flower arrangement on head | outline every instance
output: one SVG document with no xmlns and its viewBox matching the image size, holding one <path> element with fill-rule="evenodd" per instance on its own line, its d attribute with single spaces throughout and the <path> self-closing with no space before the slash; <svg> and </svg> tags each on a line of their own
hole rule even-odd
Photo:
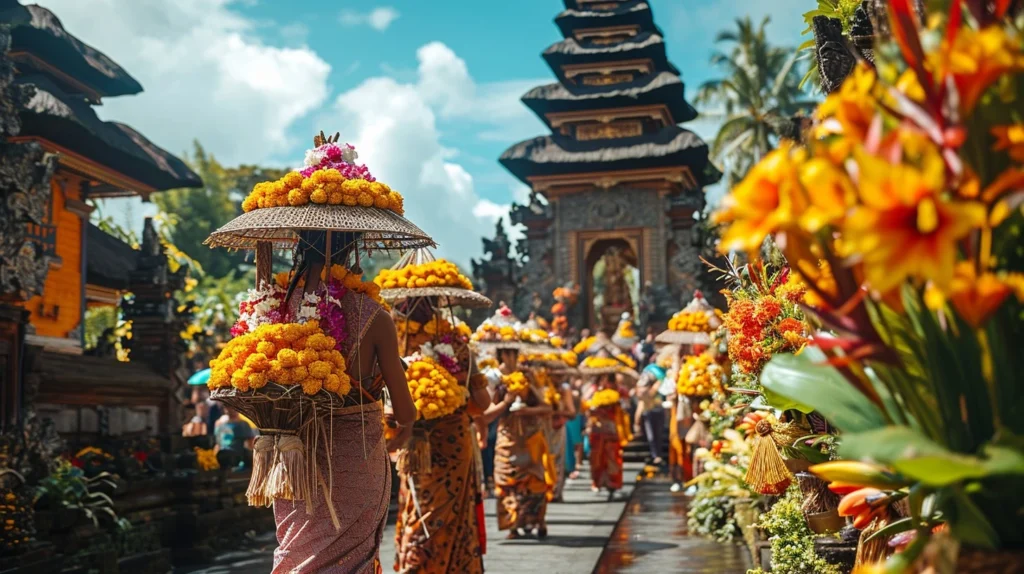
<svg viewBox="0 0 1024 574">
<path fill-rule="evenodd" d="M 496 343 L 505 342 L 517 342 L 522 340 L 523 325 L 517 321 L 512 312 L 504 303 L 500 303 L 499 307 L 493 316 L 485 320 L 472 335 L 471 340 L 478 342 Z"/>
<path fill-rule="evenodd" d="M 594 345 L 597 340 L 597 336 L 590 336 L 583 339 L 576 344 L 572 349 L 577 355 L 586 353 L 590 347 Z"/>
<path fill-rule="evenodd" d="M 668 324 L 668 330 L 688 332 L 712 332 L 721 325 L 722 313 L 708 304 L 701 291 L 697 290 L 689 304 L 685 308 L 673 315 Z"/>
<path fill-rule="evenodd" d="M 467 403 L 467 390 L 459 384 L 455 377 L 434 357 L 425 352 L 408 359 L 409 365 L 406 373 L 409 389 L 420 416 L 423 420 L 431 420 L 452 414 Z"/>
<path fill-rule="evenodd" d="M 680 367 L 677 378 L 677 390 L 679 394 L 692 397 L 710 396 L 713 392 L 721 390 L 724 373 L 721 367 L 714 359 L 710 353 L 705 352 L 701 354 L 688 356 Z"/>
<path fill-rule="evenodd" d="M 595 392 L 587 402 L 587 409 L 597 409 L 615 406 L 619 405 L 621 398 L 620 393 L 613 389 L 603 389 Z"/>
<path fill-rule="evenodd" d="M 374 280 L 377 285 L 384 289 L 436 287 L 453 287 L 468 290 L 473 290 L 472 282 L 463 274 L 455 264 L 443 259 L 413 265 L 409 265 L 396 269 L 382 269 Z"/>
<path fill-rule="evenodd" d="M 404 214 L 404 198 L 385 184 L 377 181 L 365 166 L 354 164 L 358 154 L 350 144 L 337 145 L 338 134 L 330 138 L 323 138 L 321 133 L 314 149 L 307 151 L 304 170 L 290 172 L 277 181 L 257 183 L 242 204 L 243 211 L 248 212 L 256 209 L 279 207 L 297 207 L 309 204 L 374 207 L 391 211 L 400 215 Z"/>
<path fill-rule="evenodd" d="M 613 357 L 607 357 L 596 355 L 592 355 L 585 358 L 580 367 L 591 369 L 620 368 L 623 367 L 635 368 L 636 364 L 635 360 L 628 356 L 620 353 Z"/>
</svg>

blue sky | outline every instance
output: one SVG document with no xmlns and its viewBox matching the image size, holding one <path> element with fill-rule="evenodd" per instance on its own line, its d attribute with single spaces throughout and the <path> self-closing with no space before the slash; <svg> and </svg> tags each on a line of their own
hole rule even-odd
<svg viewBox="0 0 1024 574">
<path fill-rule="evenodd" d="M 408 215 L 441 242 L 441 254 L 463 264 L 480 255 L 480 235 L 492 233 L 494 222 L 526 189 L 497 164 L 498 155 L 514 142 L 547 132 L 517 99 L 531 87 L 554 79 L 539 53 L 561 37 L 552 20 L 564 6 L 560 0 L 385 0 L 380 2 L 311 0 L 38 0 L 56 13 L 70 32 L 114 58 L 145 86 L 142 95 L 110 99 L 98 110 L 102 117 L 127 122 L 173 153 L 185 151 L 196 137 L 224 163 L 298 164 L 315 131 L 341 131 L 343 141 L 353 142 L 372 172 L 407 196 Z M 700 83 L 715 76 L 707 63 L 715 34 L 739 15 L 772 16 L 770 31 L 773 41 L 794 46 L 800 42 L 801 13 L 813 7 L 814 0 L 650 0 L 656 21 L 665 33 L 670 58 L 682 71 L 689 98 Z M 714 134 L 715 121 L 702 118 L 688 126 L 707 138 Z M 139 217 L 147 207 L 121 205 L 107 207 Z"/>
</svg>

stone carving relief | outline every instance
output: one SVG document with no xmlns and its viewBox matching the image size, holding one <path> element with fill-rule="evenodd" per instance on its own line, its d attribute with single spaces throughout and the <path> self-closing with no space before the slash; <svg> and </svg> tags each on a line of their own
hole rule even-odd
<svg viewBox="0 0 1024 574">
<path fill-rule="evenodd" d="M 652 190 L 642 190 L 613 188 L 609 190 L 598 190 L 565 196 L 559 200 L 557 214 L 561 232 L 583 230 L 605 230 L 626 227 L 648 227 L 658 220 L 662 205 L 657 193 Z"/>
</svg>

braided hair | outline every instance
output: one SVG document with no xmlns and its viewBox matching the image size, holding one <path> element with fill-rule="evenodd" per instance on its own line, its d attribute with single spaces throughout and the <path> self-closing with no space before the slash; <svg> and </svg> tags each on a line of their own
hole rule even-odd
<svg viewBox="0 0 1024 574">
<path fill-rule="evenodd" d="M 315 266 L 319 264 L 325 266 L 329 269 L 332 264 L 340 264 L 355 270 L 359 269 L 358 257 L 351 265 L 349 260 L 362 236 L 360 232 L 332 232 L 331 253 L 328 259 L 326 242 L 327 232 L 322 230 L 306 230 L 299 232 L 299 240 L 295 250 L 293 264 L 293 275 L 286 292 L 285 301 L 289 301 L 300 281 L 305 280 L 307 284 Z"/>
</svg>

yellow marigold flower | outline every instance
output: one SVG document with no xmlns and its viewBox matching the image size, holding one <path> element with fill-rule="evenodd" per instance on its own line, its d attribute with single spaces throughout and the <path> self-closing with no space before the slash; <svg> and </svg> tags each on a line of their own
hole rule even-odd
<svg viewBox="0 0 1024 574">
<path fill-rule="evenodd" d="M 941 173 L 902 164 L 896 165 L 861 152 L 857 157 L 860 173 L 859 187 L 860 205 L 854 207 L 843 225 L 843 237 L 849 244 L 850 255 L 856 254 L 862 257 L 866 278 L 872 287 L 882 293 L 889 292 L 908 277 L 934 280 L 940 287 L 948 286 L 952 278 L 957 250 L 957 241 L 985 222 L 985 209 L 981 203 L 946 200 L 941 193 L 945 182 Z"/>
<path fill-rule="evenodd" d="M 594 394 L 588 402 L 588 408 L 593 409 L 614 406 L 619 404 L 621 397 L 618 391 L 611 389 L 605 389 L 595 392 Z"/>
<path fill-rule="evenodd" d="M 299 359 L 299 364 L 303 366 L 308 366 L 319 359 L 317 351 L 310 349 L 305 349 L 300 351 L 298 355 Z"/>
<path fill-rule="evenodd" d="M 312 378 L 304 380 L 301 384 L 304 393 L 308 395 L 313 395 L 317 393 L 322 389 L 323 383 L 322 379 Z"/>
<path fill-rule="evenodd" d="M 282 349 L 278 352 L 277 359 L 283 368 L 291 368 L 299 365 L 299 356 L 297 352 L 291 349 Z"/>
<path fill-rule="evenodd" d="M 311 193 L 309 198 L 313 203 L 322 204 L 327 203 L 328 197 L 326 192 L 322 187 L 317 189 Z"/>
<path fill-rule="evenodd" d="M 332 372 L 333 364 L 323 361 L 317 360 L 309 365 L 309 373 L 311 377 L 322 379 L 327 378 Z"/>
</svg>

